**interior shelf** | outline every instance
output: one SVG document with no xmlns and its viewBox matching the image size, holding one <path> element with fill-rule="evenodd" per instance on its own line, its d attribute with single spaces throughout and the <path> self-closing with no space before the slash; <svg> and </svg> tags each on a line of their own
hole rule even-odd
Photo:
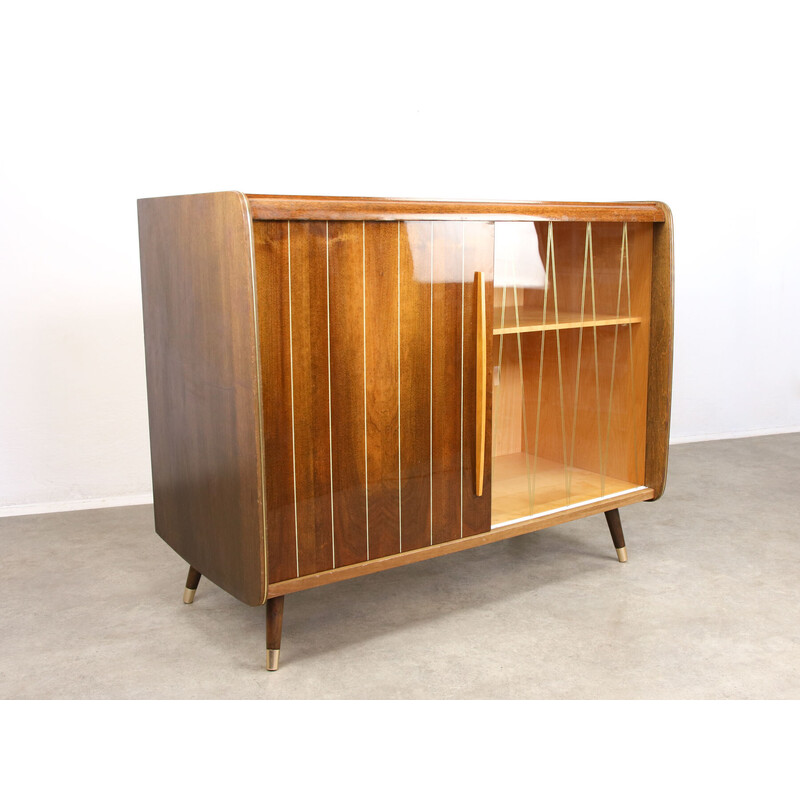
<svg viewBox="0 0 800 800">
<path fill-rule="evenodd" d="M 625 491 L 640 488 L 636 484 L 574 467 L 570 468 L 561 463 L 537 457 L 535 477 L 532 473 L 534 458 L 533 454 L 515 453 L 496 457 L 493 460 L 492 489 L 492 523 L 496 525 L 570 505 Z M 531 506 L 531 493 L 534 501 Z"/>
<path fill-rule="evenodd" d="M 493 329 L 494 335 L 549 330 L 554 330 L 634 324 L 641 322 L 641 316 L 619 316 L 604 314 L 596 314 L 593 320 L 590 310 L 584 312 L 582 320 L 580 311 L 559 311 L 559 317 L 557 325 L 554 312 L 549 311 L 543 323 L 541 309 L 523 307 L 519 308 L 517 325 L 517 312 L 512 308 L 506 308 L 505 317 L 501 325 L 502 315 L 502 309 L 495 307 L 494 312 L 494 319 L 498 326 Z"/>
</svg>

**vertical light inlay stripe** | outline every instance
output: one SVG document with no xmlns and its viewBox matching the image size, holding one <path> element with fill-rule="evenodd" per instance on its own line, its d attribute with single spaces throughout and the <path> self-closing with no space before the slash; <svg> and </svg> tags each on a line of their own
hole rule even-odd
<svg viewBox="0 0 800 800">
<path fill-rule="evenodd" d="M 402 468 L 401 445 L 401 426 L 402 422 L 401 411 L 401 356 L 400 333 L 400 311 L 401 307 L 400 300 L 400 237 L 401 223 L 398 219 L 397 224 L 397 392 L 398 412 L 397 419 L 398 441 L 398 489 L 399 531 L 399 551 L 403 552 L 402 531 Z"/>
<path fill-rule="evenodd" d="M 368 467 L 367 426 L 367 378 L 366 355 L 366 283 L 365 268 L 366 264 L 365 247 L 365 221 L 362 221 L 362 315 L 363 345 L 362 349 L 363 355 L 363 366 L 364 410 L 365 458 L 365 497 L 366 519 L 366 559 L 369 560 L 369 502 Z"/>
<path fill-rule="evenodd" d="M 619 325 L 614 325 L 614 340 L 608 405 L 607 424 L 605 448 L 605 459 L 607 464 L 609 454 L 612 406 L 616 366 Z M 623 226 L 623 232 L 621 248 L 616 315 L 619 319 L 621 308 L 621 304 L 624 260 L 626 246 L 627 230 L 627 222 Z"/>
<path fill-rule="evenodd" d="M 596 398 L 595 402 L 598 440 L 598 453 L 601 481 L 600 495 L 605 496 L 605 471 L 603 455 L 600 395 L 599 366 L 599 357 L 596 318 L 596 306 L 595 279 L 593 263 L 593 245 L 591 237 L 589 243 L 589 263 L 592 305 L 592 326 L 594 345 L 595 379 Z"/>
<path fill-rule="evenodd" d="M 462 221 L 462 237 L 461 244 L 462 254 L 461 287 L 461 394 L 460 417 L 460 435 L 461 439 L 460 454 L 460 537 L 463 538 L 463 481 L 464 469 L 463 471 L 464 457 L 463 424 L 464 420 L 464 293 L 465 271 L 465 222 Z M 480 377 L 476 375 L 476 381 Z"/>
<path fill-rule="evenodd" d="M 571 504 L 570 495 L 569 471 L 567 465 L 566 412 L 565 410 L 562 357 L 560 342 L 561 332 L 559 328 L 559 313 L 557 287 L 556 261 L 553 242 L 551 250 L 554 308 L 556 331 L 557 358 L 562 438 L 562 461 L 564 465 L 565 492 L 567 505 Z M 552 236 L 552 224 L 548 235 Z"/>
<path fill-rule="evenodd" d="M 327 350 L 328 372 L 328 401 L 329 423 L 329 454 L 330 476 L 331 506 L 332 567 L 336 568 L 335 541 L 334 494 L 332 451 L 332 406 L 331 395 L 332 391 L 331 378 L 330 322 L 330 297 L 329 234 L 329 224 L 326 220 L 326 291 L 327 313 Z"/>
<path fill-rule="evenodd" d="M 633 332 L 633 325 L 628 323 L 629 341 L 630 376 L 632 413 L 635 413 L 636 403 L 636 387 L 634 369 Z M 626 264 L 627 296 L 627 313 L 630 318 L 632 316 L 630 282 L 629 249 L 629 245 L 627 233 L 627 223 L 624 224 L 623 234 L 625 238 Z M 638 438 L 638 424 L 633 424 L 635 470 L 636 482 L 639 482 L 639 461 Z"/>
<path fill-rule="evenodd" d="M 533 494 L 535 506 L 535 496 L 539 438 L 540 428 L 541 406 L 545 345 L 545 328 L 548 298 L 552 242 L 552 222 L 549 221 L 546 248 L 545 281 L 543 305 L 540 356 L 539 374 L 537 396 L 537 407 L 534 443 L 533 480 Z"/>
<path fill-rule="evenodd" d="M 516 335 L 517 342 L 521 405 L 523 429 L 523 445 L 528 483 L 529 507 L 529 513 L 533 513 L 533 478 L 530 465 L 527 414 L 527 408 L 524 385 L 524 369 L 522 351 L 522 338 L 519 329 L 520 328 L 518 294 L 516 276 L 516 262 L 511 260 L 511 271 L 515 318 L 517 330 Z"/>
<path fill-rule="evenodd" d="M 503 354 L 505 319 L 507 286 L 502 286 L 502 299 L 500 328 L 501 332 L 499 338 L 499 348 L 496 380 L 493 378 L 493 385 L 500 387 L 502 386 L 502 360 Z M 494 436 L 494 429 L 493 432 L 493 457 L 496 457 L 497 444 L 500 438 Z M 493 414 L 493 430 L 497 417 Z"/>
<path fill-rule="evenodd" d="M 589 244 L 591 237 L 591 222 L 587 222 L 586 227 L 584 263 L 583 269 L 581 299 L 580 321 L 579 336 L 578 340 L 574 406 L 572 428 L 567 497 L 570 498 L 572 473 L 574 466 L 574 460 L 579 400 L 581 360 L 582 356 L 582 343 L 584 327 L 585 298 L 589 249 Z"/>
<path fill-rule="evenodd" d="M 434 224 L 431 220 L 430 227 L 430 333 L 429 349 L 430 371 L 429 400 L 429 434 L 430 494 L 430 544 L 433 545 L 433 479 L 434 475 L 433 468 L 433 321 L 434 251 Z"/>
<path fill-rule="evenodd" d="M 287 222 L 287 246 L 289 293 L 289 308 L 290 380 L 291 402 L 292 442 L 293 480 L 294 513 L 295 523 L 296 567 L 298 578 L 300 574 L 299 567 L 299 548 L 298 525 L 296 463 L 294 392 L 293 367 L 293 335 L 292 312 L 292 284 L 291 261 L 291 222 Z"/>
</svg>

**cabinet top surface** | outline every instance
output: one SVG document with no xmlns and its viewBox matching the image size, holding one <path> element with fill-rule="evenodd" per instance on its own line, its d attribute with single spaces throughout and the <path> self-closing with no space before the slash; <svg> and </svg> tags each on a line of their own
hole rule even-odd
<svg viewBox="0 0 800 800">
<path fill-rule="evenodd" d="M 295 220 L 310 219 L 365 220 L 430 219 L 515 220 L 664 222 L 669 208 L 662 202 L 536 202 L 524 203 L 515 201 L 505 202 L 493 201 L 433 200 L 345 197 L 293 196 L 246 194 L 252 218 L 256 220 Z"/>
</svg>

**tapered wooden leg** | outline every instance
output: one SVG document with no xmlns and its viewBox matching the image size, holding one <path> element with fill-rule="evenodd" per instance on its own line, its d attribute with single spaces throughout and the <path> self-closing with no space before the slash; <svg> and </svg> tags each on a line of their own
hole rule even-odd
<svg viewBox="0 0 800 800">
<path fill-rule="evenodd" d="M 606 519 L 617 554 L 619 561 L 623 563 L 627 561 L 627 552 L 623 532 L 621 521 L 618 509 L 613 509 L 605 512 Z"/>
<path fill-rule="evenodd" d="M 268 598 L 266 605 L 266 636 L 267 658 L 267 670 L 274 671 L 278 669 L 281 642 L 283 610 L 284 606 L 284 596 Z"/>
<path fill-rule="evenodd" d="M 185 604 L 189 604 L 193 603 L 197 587 L 201 577 L 201 573 L 194 568 L 190 566 L 183 597 L 183 601 Z"/>
</svg>

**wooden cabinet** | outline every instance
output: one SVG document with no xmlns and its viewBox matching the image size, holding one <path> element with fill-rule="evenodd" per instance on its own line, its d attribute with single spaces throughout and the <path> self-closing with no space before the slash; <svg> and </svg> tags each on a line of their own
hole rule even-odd
<svg viewBox="0 0 800 800">
<path fill-rule="evenodd" d="M 156 531 L 192 566 L 184 599 L 191 603 L 201 573 L 248 605 L 267 604 L 268 667 L 277 668 L 283 597 L 292 592 L 444 554 L 605 511 L 620 560 L 627 558 L 617 508 L 661 496 L 666 474 L 672 351 L 672 236 L 670 211 L 661 203 L 575 204 L 497 204 L 265 196 L 228 193 L 139 200 L 140 240 Z"/>
</svg>

